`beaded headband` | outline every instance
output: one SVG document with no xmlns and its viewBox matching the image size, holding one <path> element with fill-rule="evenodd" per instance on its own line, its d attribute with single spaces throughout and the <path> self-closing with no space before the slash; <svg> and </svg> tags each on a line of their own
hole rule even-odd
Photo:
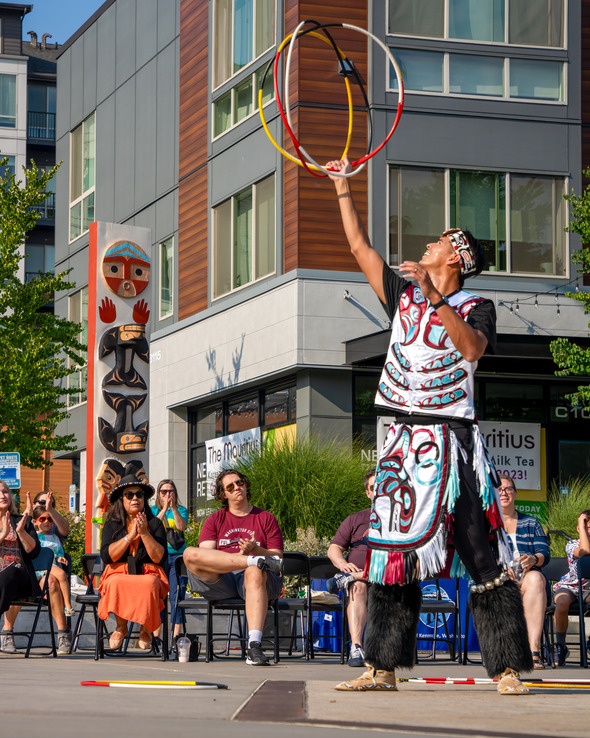
<svg viewBox="0 0 590 738">
<path fill-rule="evenodd" d="M 468 277 L 477 272 L 474 254 L 472 249 L 463 231 L 459 230 L 447 235 L 455 251 L 460 257 L 460 265 L 461 273 L 464 277 Z"/>
</svg>

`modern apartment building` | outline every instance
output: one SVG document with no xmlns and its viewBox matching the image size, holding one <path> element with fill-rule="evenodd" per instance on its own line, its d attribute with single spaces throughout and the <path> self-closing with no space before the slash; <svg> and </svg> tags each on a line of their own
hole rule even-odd
<svg viewBox="0 0 590 738">
<path fill-rule="evenodd" d="M 7 169 L 21 179 L 22 168 L 34 160 L 39 168 L 49 168 L 55 164 L 56 73 L 56 58 L 59 45 L 49 43 L 50 34 L 29 33 L 30 39 L 23 40 L 23 20 L 32 9 L 31 4 L 0 3 L 0 158 L 7 158 Z M 23 248 L 24 258 L 21 263 L 20 277 L 24 282 L 40 272 L 53 272 L 54 266 L 55 195 L 54 182 L 50 182 L 51 193 L 45 202 L 38 206 L 40 216 L 35 227 L 28 235 Z M 42 489 L 53 489 L 63 505 L 67 505 L 70 485 L 75 481 L 72 476 L 72 464 L 65 460 L 58 460 L 44 470 L 21 469 L 22 490 L 38 491 Z M 54 304 L 50 303 L 46 308 L 52 311 Z"/>
<path fill-rule="evenodd" d="M 315 434 L 344 440 L 362 439 L 369 462 L 376 449 L 377 412 L 372 403 L 387 342 L 384 312 L 349 254 L 330 181 L 313 177 L 280 154 L 263 131 L 258 110 L 258 87 L 283 38 L 307 18 L 364 27 L 392 49 L 402 68 L 406 90 L 405 109 L 396 134 L 353 181 L 354 194 L 375 247 L 394 268 L 455 224 L 469 228 L 484 242 L 489 268 L 467 287 L 495 301 L 498 318 L 498 352 L 481 360 L 476 385 L 480 418 L 492 424 L 488 432 L 537 430 L 536 481 L 529 499 L 541 499 L 552 479 L 588 472 L 589 416 L 568 406 L 565 396 L 579 380 L 555 377 L 548 344 L 559 335 L 587 342 L 588 322 L 579 305 L 563 297 L 564 290 L 583 285 L 569 259 L 579 240 L 563 231 L 569 215 L 562 194 L 582 191 L 583 123 L 589 120 L 581 83 L 589 62 L 581 41 L 590 24 L 588 0 L 393 0 L 305 2 L 294 0 L 109 0 L 62 47 L 58 58 L 57 158 L 64 161 L 57 178 L 56 268 L 73 268 L 78 290 L 56 300 L 58 313 L 84 319 L 89 222 L 98 220 L 150 227 L 154 248 L 150 404 L 150 480 L 173 476 L 194 512 L 207 506 L 204 488 L 211 442 L 250 429 L 295 428 L 297 435 Z M 316 36 L 298 40 L 291 66 L 289 105 L 303 145 L 321 162 L 341 155 L 349 116 L 344 82 L 333 49 Z M 383 51 L 356 31 L 334 28 L 332 35 L 365 80 L 374 133 L 370 143 L 363 99 L 355 86 L 351 156 L 358 157 L 385 137 L 395 116 L 399 93 Z M 272 85 L 266 84 L 262 94 L 263 113 L 275 140 L 291 154 L 294 147 L 283 129 Z M 85 380 L 83 371 L 67 431 L 76 433 L 84 466 Z"/>
</svg>

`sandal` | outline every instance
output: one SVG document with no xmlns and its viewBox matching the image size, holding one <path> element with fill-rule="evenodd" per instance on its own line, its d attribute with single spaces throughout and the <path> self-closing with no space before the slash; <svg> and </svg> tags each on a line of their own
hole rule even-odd
<svg viewBox="0 0 590 738">
<path fill-rule="evenodd" d="M 127 627 L 124 632 L 117 630 L 113 631 L 109 639 L 109 647 L 114 650 L 116 650 L 120 648 L 124 639 L 128 634 Z"/>
<path fill-rule="evenodd" d="M 544 670 L 545 668 L 540 652 L 536 651 L 532 651 L 533 665 L 534 670 Z"/>
<path fill-rule="evenodd" d="M 521 682 L 519 673 L 512 669 L 508 668 L 498 676 L 497 690 L 500 695 L 511 695 L 530 694 L 529 689 Z"/>
<path fill-rule="evenodd" d="M 73 608 L 64 608 L 64 612 L 66 616 L 70 617 L 74 615 L 75 615 L 75 609 Z"/>
<path fill-rule="evenodd" d="M 152 635 L 145 631 L 141 631 L 139 636 L 137 642 L 138 647 L 142 650 L 152 650 L 153 640 Z"/>
</svg>

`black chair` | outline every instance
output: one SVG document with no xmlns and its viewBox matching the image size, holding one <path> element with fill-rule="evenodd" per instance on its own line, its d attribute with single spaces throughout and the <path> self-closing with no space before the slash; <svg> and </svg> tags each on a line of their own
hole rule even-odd
<svg viewBox="0 0 590 738">
<path fill-rule="evenodd" d="M 183 633 L 187 634 L 187 628 L 186 613 L 191 611 L 197 614 L 202 614 L 206 616 L 207 604 L 205 599 L 201 597 L 186 597 L 186 594 L 184 599 L 177 598 L 176 606 L 172 609 L 171 616 L 171 623 L 175 624 L 176 614 L 180 610 L 183 629 Z M 175 567 L 176 577 L 179 582 L 181 577 L 187 577 L 187 571 L 186 566 L 182 557 L 178 557 L 175 561 Z M 206 637 L 206 630 L 202 632 L 195 632 L 194 635 Z"/>
<path fill-rule="evenodd" d="M 42 547 L 39 554 L 33 561 L 33 565 L 36 572 L 47 572 L 44 578 L 44 582 L 40 596 L 23 598 L 14 601 L 10 604 L 26 608 L 34 608 L 35 612 L 33 624 L 30 631 L 13 631 L 13 636 L 25 637 L 28 639 L 25 654 L 25 658 L 29 657 L 35 636 L 37 633 L 37 627 L 42 609 L 46 607 L 49 624 L 49 633 L 51 637 L 51 649 L 48 653 L 43 655 L 51 655 L 57 658 L 57 652 L 55 634 L 49 591 L 49 578 L 48 574 L 53 566 L 54 555 L 51 549 Z M 46 632 L 39 632 L 38 635 L 46 635 Z"/>
<path fill-rule="evenodd" d="M 276 654 L 277 660 L 281 658 L 300 658 L 309 659 L 311 648 L 311 632 L 308 626 L 311 622 L 309 614 L 309 596 L 304 597 L 281 597 L 276 601 L 275 614 L 275 629 L 277 648 Z M 297 577 L 296 585 L 298 590 L 303 590 L 311 585 L 310 568 L 309 560 L 306 554 L 299 552 L 290 552 L 284 552 L 283 565 L 283 573 L 285 577 Z M 285 614 L 293 615 L 290 635 L 280 635 L 280 616 Z M 281 656 L 281 641 L 289 640 L 288 656 Z M 294 645 L 299 638 L 302 645 L 300 656 L 293 656 Z M 297 636 L 297 624 L 298 620 L 300 625 L 300 632 Z"/>
<path fill-rule="evenodd" d="M 97 581 L 104 570 L 104 565 L 98 553 L 82 555 L 82 565 L 84 576 L 87 586 L 87 591 L 82 595 L 76 595 L 76 602 L 82 605 L 76 624 L 73 635 L 70 653 L 78 649 L 81 632 L 87 607 L 92 607 L 95 626 L 95 636 L 94 659 L 98 660 L 107 656 L 130 656 L 127 652 L 134 628 L 134 622 L 128 629 L 128 633 L 122 645 L 116 649 L 105 649 L 104 644 L 104 639 L 109 637 L 108 629 L 103 620 L 98 617 L 97 609 L 100 599 L 100 595 L 97 589 Z M 168 627 L 167 608 L 168 598 L 165 598 L 165 614 L 162 635 L 161 659 L 164 661 L 168 660 Z M 158 655 L 158 648 L 156 639 L 153 640 L 152 652 L 145 654 L 134 654 L 134 656 L 146 657 L 151 654 Z"/>
<path fill-rule="evenodd" d="M 103 570 L 103 564 L 99 553 L 91 553 L 82 555 L 81 562 L 84 580 L 87 586 L 86 592 L 80 595 L 76 595 L 76 603 L 81 605 L 81 606 L 73 633 L 72 643 L 70 647 L 70 653 L 74 652 L 80 648 L 79 641 L 87 607 L 91 607 L 93 612 L 95 631 L 95 660 L 98 660 L 100 651 L 98 636 L 98 620 L 97 609 L 100 597 L 95 585 L 99 578 Z"/>
<path fill-rule="evenodd" d="M 585 556 L 577 559 L 577 574 L 580 585 L 578 588 L 578 603 L 579 625 L 580 653 L 580 665 L 588 669 L 588 657 L 586 645 L 586 637 L 585 618 L 590 612 L 590 602 L 586 602 L 584 598 L 585 594 L 581 585 L 581 579 L 590 579 L 590 556 Z"/>
<path fill-rule="evenodd" d="M 551 599 L 551 590 L 553 583 L 557 582 L 568 570 L 568 562 L 567 557 L 552 557 L 548 563 L 541 570 L 549 582 L 549 589 L 550 593 L 545 612 L 545 618 L 543 627 L 542 646 L 547 664 L 553 668 L 555 667 L 553 656 L 554 638 L 554 618 L 555 606 Z M 570 610 L 575 606 L 573 604 Z"/>
<path fill-rule="evenodd" d="M 338 603 L 326 603 L 316 602 L 310 597 L 308 612 L 308 622 L 310 657 L 314 659 L 314 649 L 312 627 L 312 612 L 336 612 L 341 614 L 342 618 L 342 630 L 338 638 L 340 638 L 340 663 L 344 664 L 348 650 L 347 646 L 349 642 L 347 616 L 347 598 L 343 597 Z M 310 582 L 314 579 L 321 579 L 326 580 L 331 578 L 340 571 L 331 561 L 327 556 L 309 556 L 310 574 Z"/>
<path fill-rule="evenodd" d="M 420 582 L 423 592 L 421 608 L 420 613 L 432 617 L 432 624 L 433 634 L 418 633 L 417 641 L 432 641 L 430 656 L 423 660 L 436 660 L 437 643 L 442 642 L 448 644 L 450 661 L 455 661 L 460 655 L 461 648 L 456 646 L 460 637 L 460 609 L 459 580 L 455 578 L 455 589 L 454 600 L 443 594 L 444 590 L 441 586 L 439 578 Z M 449 616 L 453 616 L 453 623 L 452 634 L 449 630 L 448 621 Z M 425 592 L 426 587 L 430 587 L 430 591 Z M 440 633 L 441 626 L 444 632 Z M 417 662 L 419 661 L 417 653 Z"/>
<path fill-rule="evenodd" d="M 216 658 L 239 658 L 243 659 L 246 657 L 247 637 L 245 609 L 245 601 L 241 598 L 229 598 L 218 600 L 208 600 L 202 597 L 196 598 L 186 598 L 177 605 L 183 613 L 193 610 L 206 610 L 205 655 L 205 661 L 209 662 Z M 216 613 L 225 613 L 228 617 L 228 627 L 226 631 L 220 632 L 214 631 L 214 622 L 213 618 Z M 187 576 L 187 570 L 182 558 L 178 558 L 175 563 L 177 575 Z M 231 640 L 238 640 L 240 644 L 240 656 L 230 656 Z M 278 662 L 278 644 L 275 632 L 274 643 L 274 662 Z M 214 644 L 219 641 L 225 641 L 224 651 L 215 651 Z M 269 600 L 268 607 L 269 611 L 274 611 L 276 604 L 276 600 Z M 238 632 L 234 634 L 233 629 L 234 618 L 238 627 Z M 184 614 L 182 620 L 186 623 Z"/>
</svg>

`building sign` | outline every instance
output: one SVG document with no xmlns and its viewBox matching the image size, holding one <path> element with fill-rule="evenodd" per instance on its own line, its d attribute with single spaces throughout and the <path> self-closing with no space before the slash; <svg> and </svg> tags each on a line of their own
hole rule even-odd
<svg viewBox="0 0 590 738">
<path fill-rule="evenodd" d="M 498 472 L 507 474 L 513 478 L 517 487 L 529 490 L 541 490 L 541 428 L 540 424 L 481 421 L 479 425 L 489 453 Z"/>
<path fill-rule="evenodd" d="M 5 482 L 10 489 L 19 489 L 21 485 L 21 476 L 20 453 L 16 452 L 4 452 L 0 454 L 0 480 Z"/>
<path fill-rule="evenodd" d="M 242 459 L 252 453 L 260 453 L 262 445 L 261 428 L 252 429 L 210 440 L 205 442 L 205 460 L 197 464 L 196 472 L 197 482 L 196 497 L 198 501 L 197 506 L 201 511 L 206 505 L 208 511 L 211 506 L 209 503 L 214 499 L 215 479 L 224 468 L 230 468 L 234 466 Z"/>
</svg>

